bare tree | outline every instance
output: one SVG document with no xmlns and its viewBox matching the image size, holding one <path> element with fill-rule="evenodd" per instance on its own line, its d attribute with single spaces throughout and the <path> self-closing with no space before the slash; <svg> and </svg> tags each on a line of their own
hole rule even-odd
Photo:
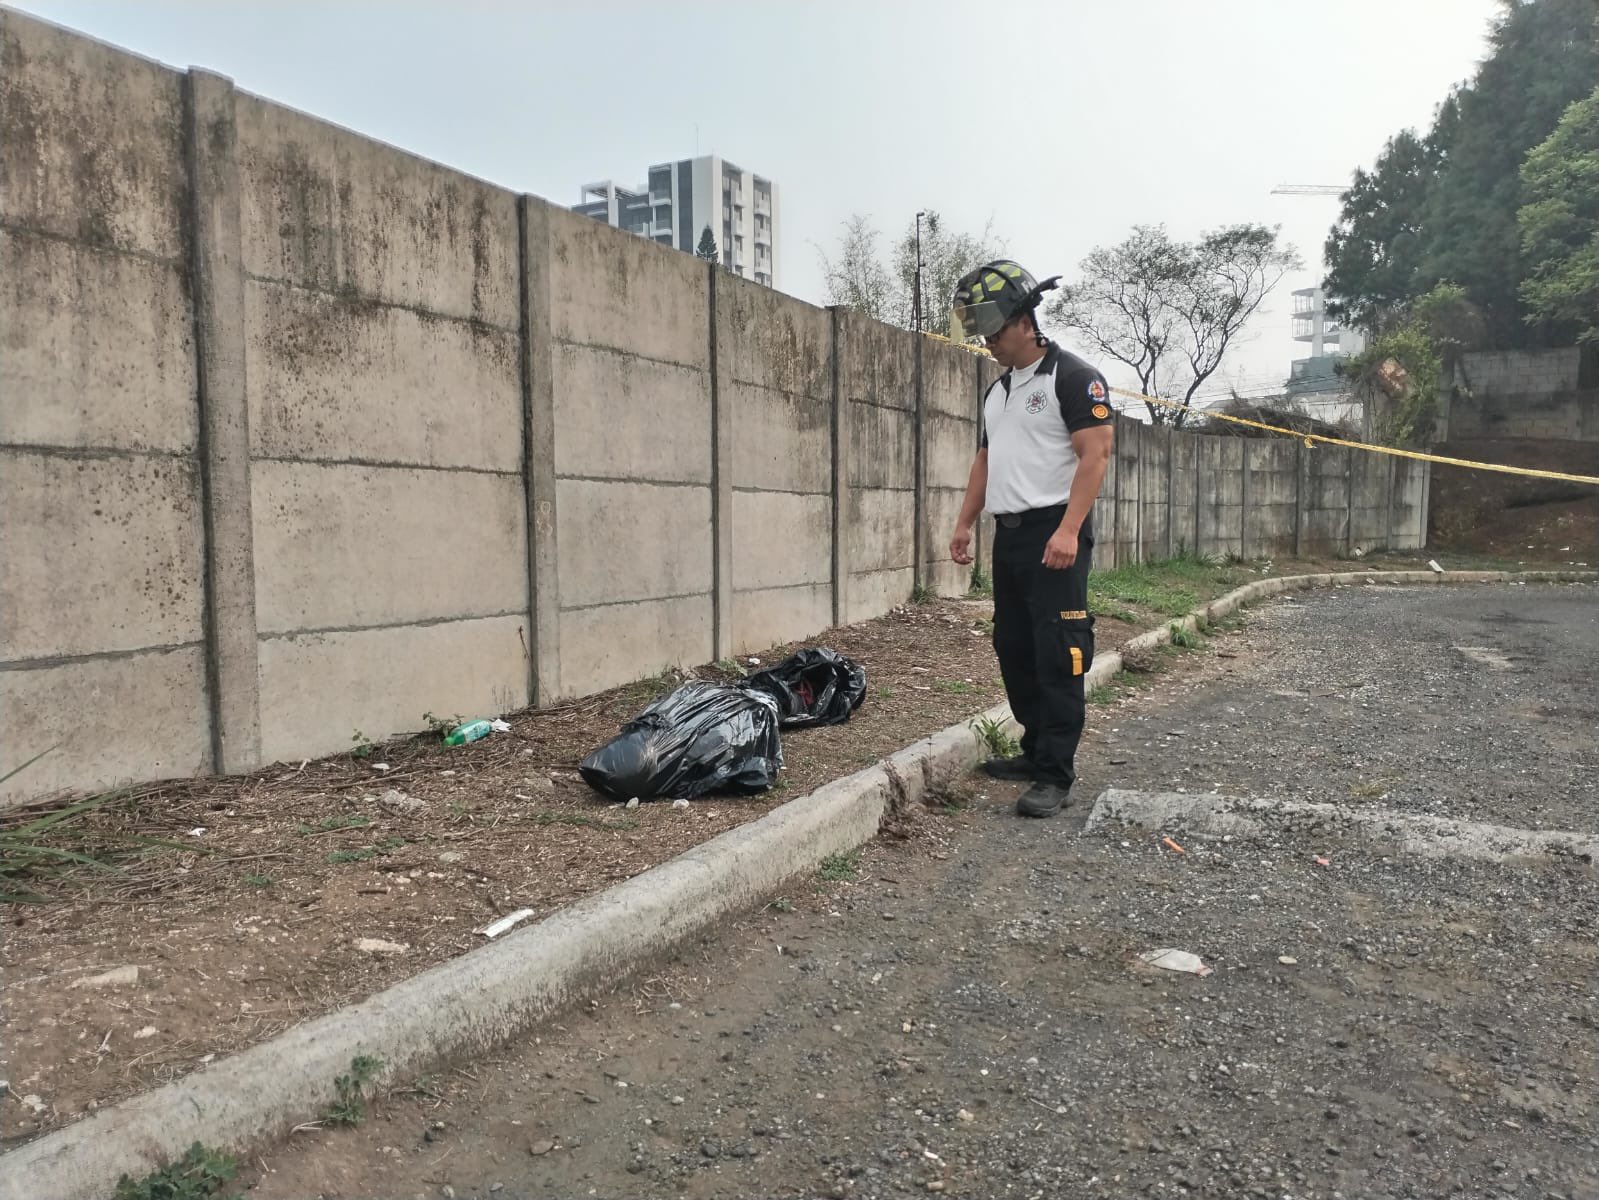
<svg viewBox="0 0 1599 1200">
<path fill-rule="evenodd" d="M 877 246 L 878 233 L 867 216 L 855 214 L 845 221 L 836 256 L 832 258 L 819 249 L 830 303 L 857 311 L 878 321 L 891 321 L 896 309 L 893 281 L 879 258 Z"/>
<path fill-rule="evenodd" d="M 829 302 L 903 328 L 915 328 L 914 307 L 917 240 L 914 218 L 892 249 L 892 269 L 885 265 L 878 249 L 878 233 L 868 217 L 857 214 L 846 220 L 834 257 L 820 250 Z M 980 236 L 950 232 L 935 211 L 928 210 L 922 220 L 921 237 L 923 329 L 943 333 L 956 282 L 969 270 L 1004 253 L 987 227 Z"/>
<path fill-rule="evenodd" d="M 1301 265 L 1294 248 L 1278 244 L 1278 229 L 1241 223 L 1206 234 L 1196 243 L 1173 242 L 1162 226 L 1138 226 L 1127 240 L 1115 247 L 1094 249 L 1080 264 L 1082 279 L 1066 287 L 1045 309 L 1045 320 L 1082 336 L 1091 346 L 1134 369 L 1144 395 L 1190 403 L 1195 393 L 1217 371 L 1242 330 L 1286 272 Z M 1189 421 L 1190 412 L 1145 402 L 1153 422 L 1181 427 Z"/>
</svg>

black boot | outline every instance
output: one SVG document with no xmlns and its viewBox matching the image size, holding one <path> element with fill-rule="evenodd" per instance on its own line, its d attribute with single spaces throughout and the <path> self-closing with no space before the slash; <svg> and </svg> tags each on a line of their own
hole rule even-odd
<svg viewBox="0 0 1599 1200">
<path fill-rule="evenodd" d="M 1056 815 L 1067 802 L 1069 789 L 1058 784 L 1039 780 L 1019 798 L 1016 807 L 1018 815 L 1037 818 L 1047 818 Z"/>
<path fill-rule="evenodd" d="M 991 777 L 999 780 L 1012 781 L 1033 781 L 1038 778 L 1037 764 L 1025 754 L 1012 757 L 991 757 L 982 764 L 983 771 Z"/>
</svg>

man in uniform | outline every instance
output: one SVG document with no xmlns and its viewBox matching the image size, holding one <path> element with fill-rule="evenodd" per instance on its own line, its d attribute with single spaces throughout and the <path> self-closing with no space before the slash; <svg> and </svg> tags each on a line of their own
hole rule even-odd
<svg viewBox="0 0 1599 1200">
<path fill-rule="evenodd" d="M 1040 284 L 1014 261 L 996 260 L 962 277 L 955 292 L 951 335 L 962 340 L 978 336 L 1006 372 L 985 394 L 982 437 L 950 548 L 955 563 L 972 563 L 972 527 L 984 508 L 997 518 L 993 550 L 994 644 L 1012 713 L 1023 729 L 1020 757 L 989 759 L 984 769 L 995 778 L 1032 781 L 1016 805 L 1019 815 L 1047 818 L 1059 812 L 1075 779 L 1074 760 L 1085 719 L 1085 675 L 1093 661 L 1093 619 L 1088 611 L 1087 584 L 1094 540 L 1091 511 L 1113 451 L 1113 417 L 1105 378 L 1089 363 L 1042 336 L 1035 313 L 1044 292 L 1056 286 L 1055 277 Z"/>
</svg>

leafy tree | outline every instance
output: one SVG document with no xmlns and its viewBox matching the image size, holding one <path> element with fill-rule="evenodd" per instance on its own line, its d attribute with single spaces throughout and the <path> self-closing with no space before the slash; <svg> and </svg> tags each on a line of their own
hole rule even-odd
<svg viewBox="0 0 1599 1200">
<path fill-rule="evenodd" d="M 1493 344 L 1512 346 L 1538 343 L 1542 330 L 1524 321 L 1520 285 L 1525 275 L 1518 215 L 1523 203 L 1521 165 L 1528 152 L 1548 136 L 1569 105 L 1590 93 L 1599 70 L 1599 13 L 1593 0 L 1502 0 L 1504 8 L 1490 36 L 1490 53 L 1470 82 L 1457 88 L 1439 108 L 1431 130 L 1424 137 L 1409 130 L 1391 140 L 1371 173 L 1358 171 L 1326 248 L 1331 311 L 1375 333 L 1442 280 L 1455 280 L 1482 314 Z"/>
<path fill-rule="evenodd" d="M 1521 172 L 1525 202 L 1517 215 L 1526 274 L 1519 290 L 1528 322 L 1543 321 L 1564 326 L 1584 342 L 1599 342 L 1599 90 L 1598 86 L 1590 96 L 1571 105 L 1553 133 L 1529 154 Z"/>
<path fill-rule="evenodd" d="M 1045 321 L 1081 336 L 1094 348 L 1134 369 L 1144 394 L 1189 403 L 1199 388 L 1216 373 L 1241 331 L 1286 272 L 1301 265 L 1293 248 L 1279 244 L 1277 229 L 1247 223 L 1215 230 L 1194 243 L 1172 241 L 1163 226 L 1139 226 L 1121 245 L 1093 250 L 1080 265 L 1081 276 L 1044 307 Z M 1192 414 L 1148 402 L 1150 417 L 1156 424 L 1185 425 Z"/>
<path fill-rule="evenodd" d="M 714 263 L 720 262 L 720 252 L 710 226 L 706 225 L 699 240 L 695 253 L 698 258 Z"/>
</svg>

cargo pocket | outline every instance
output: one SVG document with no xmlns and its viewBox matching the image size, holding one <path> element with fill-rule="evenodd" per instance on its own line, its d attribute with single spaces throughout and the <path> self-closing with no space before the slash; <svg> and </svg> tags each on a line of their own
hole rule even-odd
<svg viewBox="0 0 1599 1200">
<path fill-rule="evenodd" d="M 1063 658 L 1068 674 L 1074 677 L 1084 676 L 1093 665 L 1094 647 L 1093 631 L 1094 619 L 1087 611 L 1062 611 L 1055 626 Z"/>
</svg>

